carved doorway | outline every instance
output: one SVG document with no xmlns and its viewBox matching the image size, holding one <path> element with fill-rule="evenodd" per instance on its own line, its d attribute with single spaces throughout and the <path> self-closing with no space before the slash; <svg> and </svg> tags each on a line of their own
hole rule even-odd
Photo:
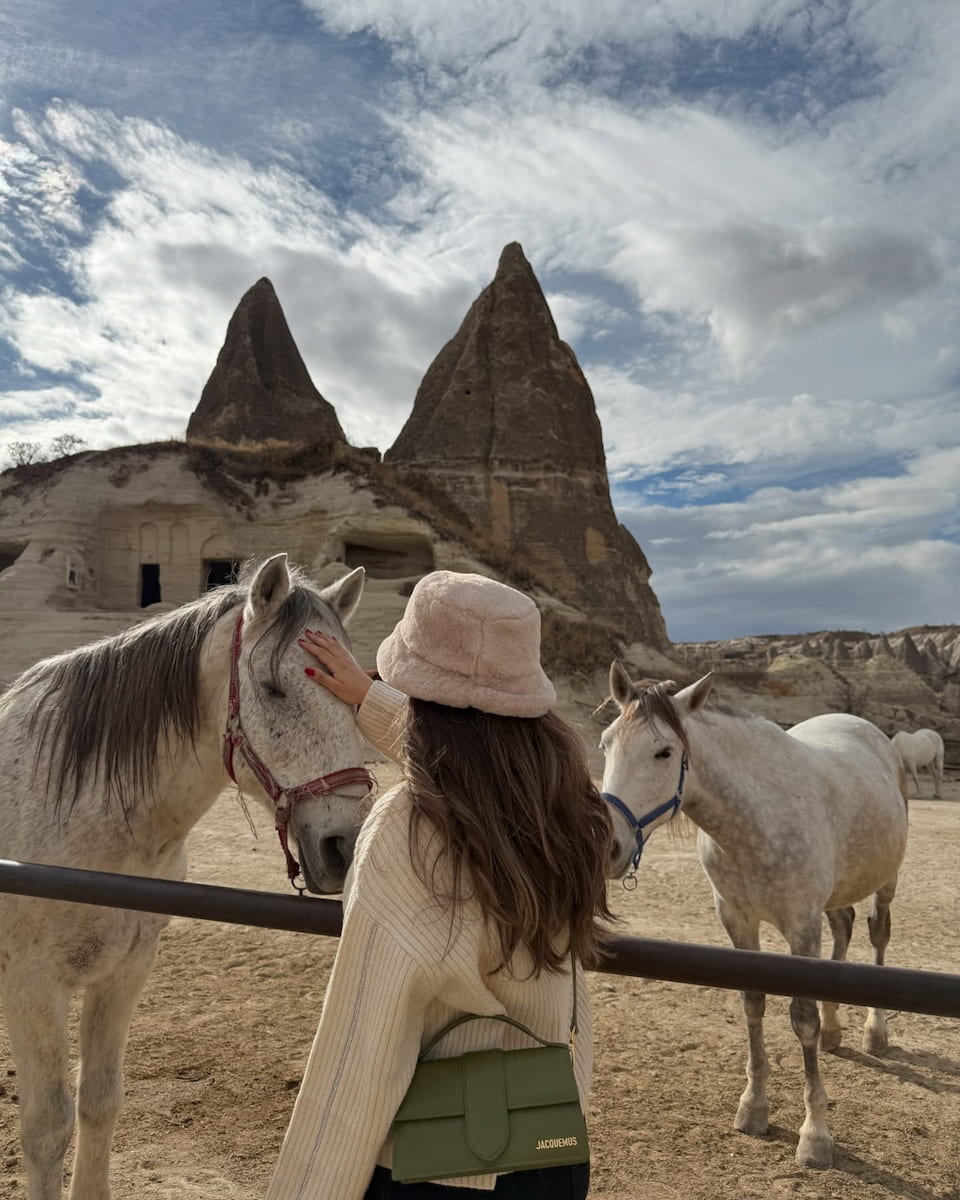
<svg viewBox="0 0 960 1200">
<path fill-rule="evenodd" d="M 207 591 L 216 587 L 236 583 L 241 565 L 239 560 L 233 559 L 204 559 L 203 590 Z"/>
<path fill-rule="evenodd" d="M 160 568 L 159 563 L 140 563 L 140 606 L 144 607 L 161 601 Z"/>
</svg>

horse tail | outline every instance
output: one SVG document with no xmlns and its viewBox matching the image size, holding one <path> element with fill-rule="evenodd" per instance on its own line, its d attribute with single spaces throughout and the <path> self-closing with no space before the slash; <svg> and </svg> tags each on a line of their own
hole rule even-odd
<svg viewBox="0 0 960 1200">
<path fill-rule="evenodd" d="M 898 782 L 904 805 L 906 811 L 909 811 L 906 770 L 902 759 L 898 759 Z"/>
</svg>

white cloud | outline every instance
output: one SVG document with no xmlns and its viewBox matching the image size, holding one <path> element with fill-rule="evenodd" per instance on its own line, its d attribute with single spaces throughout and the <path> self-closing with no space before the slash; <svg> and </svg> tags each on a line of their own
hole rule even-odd
<svg viewBox="0 0 960 1200">
<path fill-rule="evenodd" d="M 473 296 L 456 262 L 437 257 L 423 261 L 389 234 L 349 214 L 339 217 L 325 196 L 292 171 L 256 168 L 242 160 L 217 155 L 144 120 L 124 120 L 75 105 L 54 105 L 41 121 L 19 115 L 18 128 L 26 152 L 66 163 L 73 172 L 106 161 L 123 180 L 87 243 L 64 259 L 83 300 L 46 292 L 7 292 L 0 307 L 0 330 L 34 369 L 72 373 L 84 389 L 75 395 L 75 412 L 94 446 L 180 435 L 216 357 L 230 313 L 242 293 L 263 273 L 272 277 L 299 346 L 321 391 L 336 405 L 348 433 L 360 444 L 385 444 L 399 429 L 422 371 Z M 40 213 L 48 240 L 58 235 L 60 212 Z"/>
<path fill-rule="evenodd" d="M 789 0 L 634 0 L 536 0 L 475 0 L 470 4 L 452 4 L 445 0 L 363 0 L 345 6 L 341 0 L 304 0 L 308 7 L 321 14 L 329 28 L 345 32 L 368 30 L 387 41 L 399 43 L 417 58 L 460 69 L 486 67 L 506 73 L 520 62 L 532 70 L 541 62 L 545 69 L 591 45 L 607 41 L 648 43 L 659 46 L 679 35 L 708 38 L 739 38 L 756 22 L 790 32 L 798 7 Z M 810 28 L 804 21 L 796 21 L 797 34 Z M 816 20 L 816 6 L 810 11 Z"/>
<path fill-rule="evenodd" d="M 941 623 L 956 620 L 956 577 L 960 566 L 960 546 L 943 538 L 940 527 L 955 520 L 960 501 L 960 448 L 916 456 L 902 475 L 892 478 L 873 477 L 798 491 L 781 488 L 760 489 L 743 501 L 700 507 L 631 506 L 629 495 L 621 494 L 619 508 L 623 520 L 646 548 L 654 573 L 654 584 L 675 640 L 694 640 L 754 633 L 863 626 L 890 629 L 913 623 Z"/>
</svg>

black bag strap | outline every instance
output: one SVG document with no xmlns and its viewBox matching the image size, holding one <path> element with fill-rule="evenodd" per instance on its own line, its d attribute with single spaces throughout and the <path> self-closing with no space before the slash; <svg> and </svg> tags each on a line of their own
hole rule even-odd
<svg viewBox="0 0 960 1200">
<path fill-rule="evenodd" d="M 452 1020 L 439 1030 L 422 1049 L 418 1058 L 418 1062 L 423 1060 L 426 1055 L 449 1032 L 466 1023 L 477 1020 L 496 1020 L 509 1025 L 525 1034 L 544 1047 L 563 1047 L 563 1043 L 545 1040 L 518 1021 L 503 1014 L 484 1015 L 480 1014 L 466 1014 Z M 570 1030 L 569 1047 L 572 1059 L 574 1054 L 577 1032 L 577 984 L 576 963 L 571 942 L 571 971 L 573 990 L 573 1000 Z"/>
</svg>

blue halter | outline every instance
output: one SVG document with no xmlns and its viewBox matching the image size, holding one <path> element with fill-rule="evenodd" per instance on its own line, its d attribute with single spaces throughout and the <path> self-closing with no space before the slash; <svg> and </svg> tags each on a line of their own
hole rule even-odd
<svg viewBox="0 0 960 1200">
<path fill-rule="evenodd" d="M 624 877 L 624 886 L 631 890 L 636 887 L 636 871 L 639 865 L 645 843 L 644 829 L 664 815 L 669 813 L 668 820 L 673 818 L 679 810 L 681 805 L 686 772 L 689 765 L 688 755 L 683 752 L 677 790 L 672 797 L 638 820 L 627 806 L 613 793 L 601 792 L 602 798 L 623 816 L 635 835 L 635 850 L 631 860 L 631 872 Z"/>
</svg>

